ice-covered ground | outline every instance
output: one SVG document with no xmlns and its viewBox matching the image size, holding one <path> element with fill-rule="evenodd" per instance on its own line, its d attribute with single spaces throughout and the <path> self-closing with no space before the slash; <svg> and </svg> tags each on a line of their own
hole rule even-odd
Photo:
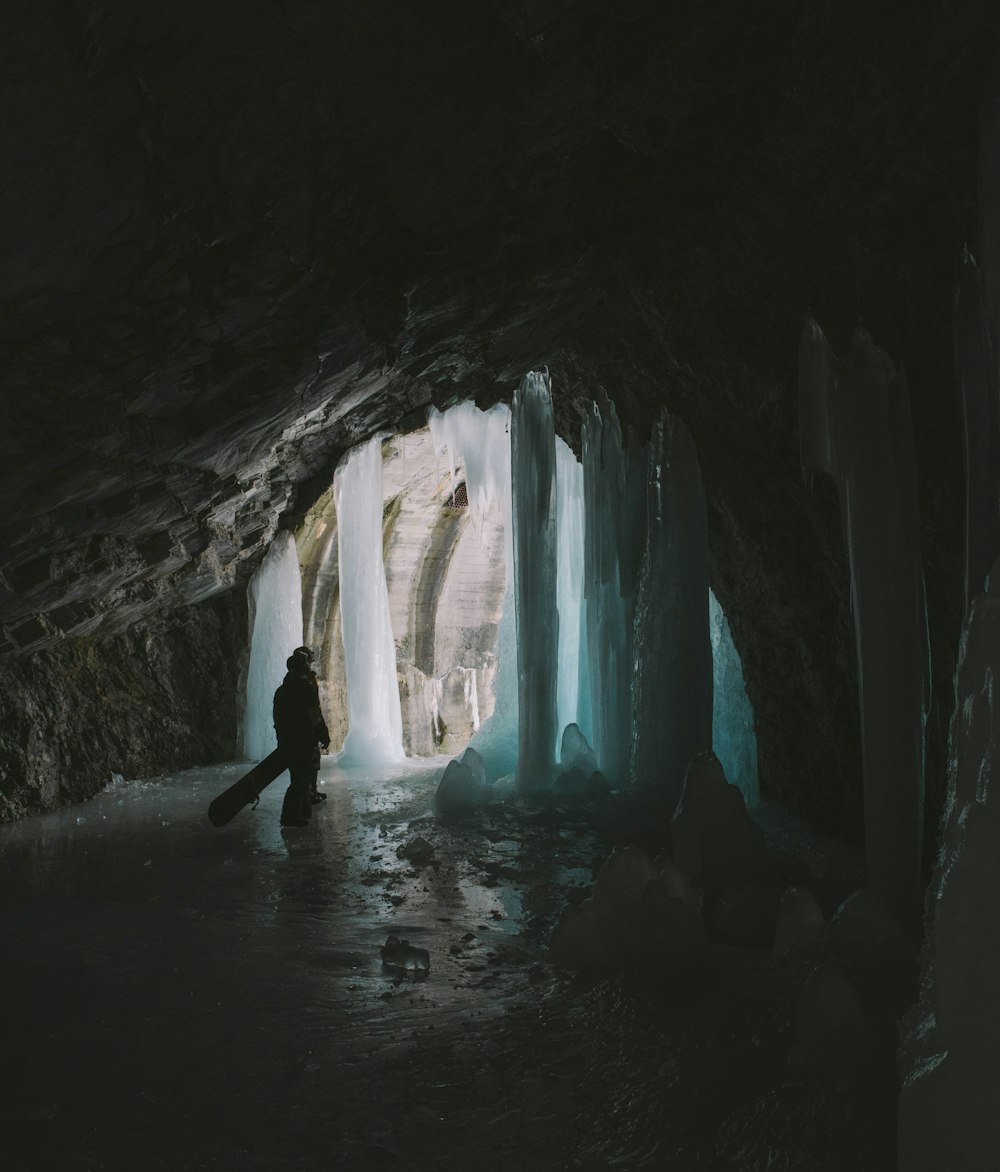
<svg viewBox="0 0 1000 1172">
<path fill-rule="evenodd" d="M 6 1073 L 17 1081 L 0 1101 L 0 1125 L 20 1153 L 12 1168 L 126 1168 L 360 1167 L 440 1132 L 440 1114 L 455 1071 L 425 1059 L 437 1041 L 471 1031 L 469 1045 L 515 1001 L 536 995 L 528 970 L 542 956 L 537 929 L 561 907 L 565 886 L 590 880 L 590 839 L 567 833 L 564 849 L 524 854 L 524 843 L 508 837 L 500 810 L 477 815 L 476 828 L 443 826 L 426 817 L 446 759 L 417 759 L 385 772 L 341 769 L 327 756 L 320 776 L 327 797 L 307 828 L 281 830 L 279 815 L 286 777 L 266 789 L 257 810 L 243 810 L 228 826 L 215 830 L 205 817 L 209 800 L 244 773 L 246 765 L 230 764 L 112 786 L 88 803 L 0 828 L 0 914 L 5 951 L 0 1019 Z M 430 952 L 430 976 L 418 982 L 383 969 L 379 949 L 391 932 Z M 419 833 L 437 847 L 430 864 L 415 866 L 396 851 Z M 457 1068 L 480 1061 L 475 1048 Z"/>
<path fill-rule="evenodd" d="M 893 1050 L 887 1042 L 882 1089 L 789 1078 L 790 1011 L 815 959 L 726 946 L 674 964 L 580 982 L 543 964 L 551 928 L 567 902 L 578 903 L 611 845 L 591 828 L 591 808 L 514 799 L 447 823 L 427 816 L 445 759 L 411 761 L 390 773 L 343 771 L 327 756 L 323 769 L 324 802 L 307 828 L 280 830 L 281 779 L 221 830 L 207 822 L 207 803 L 246 768 L 233 764 L 114 786 L 86 804 L 0 828 L 0 1020 L 5 1080 L 0 1102 L 3 1167 L 11 1169 L 180 1172 L 402 1168 L 431 1171 L 588 1168 L 839 1168 L 883 1172 L 894 1132 Z M 797 821 L 765 806 L 759 810 L 779 858 L 817 863 L 817 846 Z M 391 932 L 428 951 L 431 969 L 422 981 L 383 969 L 379 950 Z M 396 853 L 419 834 L 435 846 L 430 862 L 417 865 Z M 897 1006 L 883 1012 L 889 1037 Z M 829 874 L 839 856 L 819 860 Z"/>
</svg>

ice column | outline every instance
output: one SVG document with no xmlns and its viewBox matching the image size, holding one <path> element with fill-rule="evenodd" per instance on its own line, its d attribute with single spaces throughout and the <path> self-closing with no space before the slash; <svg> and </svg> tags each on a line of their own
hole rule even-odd
<svg viewBox="0 0 1000 1172">
<path fill-rule="evenodd" d="M 614 405 L 603 395 L 582 427 L 585 510 L 585 557 L 586 635 L 591 701 L 592 745 L 602 768 L 612 785 L 624 785 L 628 779 L 632 729 L 632 627 L 636 586 L 645 530 L 644 453 L 632 442 L 626 452 Z"/>
<path fill-rule="evenodd" d="M 519 688 L 519 730 L 517 784 L 521 790 L 539 790 L 550 786 L 555 761 L 557 730 L 558 617 L 556 579 L 556 531 L 555 436 L 548 372 L 530 372 L 524 376 L 514 396 L 511 419 L 515 602 Z"/>
<path fill-rule="evenodd" d="M 337 467 L 334 479 L 334 500 L 337 518 L 341 613 L 348 701 L 348 732 L 338 759 L 342 765 L 368 765 L 403 760 L 401 708 L 397 681 L 395 645 L 392 633 L 383 559 L 383 497 L 381 439 L 377 436 L 351 450 Z"/>
<path fill-rule="evenodd" d="M 727 618 L 713 592 L 709 591 L 709 612 L 713 665 L 712 748 L 722 765 L 728 781 L 740 789 L 748 808 L 752 809 L 759 801 L 757 750 L 753 711 L 746 693 L 741 660 L 733 642 Z"/>
<path fill-rule="evenodd" d="M 654 427 L 648 460 L 647 541 L 641 568 L 635 619 L 636 636 L 634 658 L 635 738 L 632 750 L 632 770 L 635 787 L 646 800 L 669 816 L 677 805 L 691 756 L 712 746 L 713 670 L 708 608 L 708 551 L 706 506 L 696 451 L 691 437 L 679 419 L 664 413 Z"/>
<path fill-rule="evenodd" d="M 558 728 L 562 730 L 575 723 L 589 740 L 591 729 L 590 696 L 586 656 L 583 586 L 584 578 L 584 525 L 583 468 L 568 445 L 557 435 L 556 442 L 557 544 L 557 605 L 559 617 L 558 682 L 557 690 Z"/>
<path fill-rule="evenodd" d="M 248 592 L 251 634 L 243 733 L 243 754 L 249 760 L 261 760 L 277 747 L 273 723 L 273 695 L 286 674 L 286 661 L 303 638 L 302 588 L 295 542 L 291 532 L 279 531 L 251 580 Z"/>
<path fill-rule="evenodd" d="M 820 468 L 834 475 L 840 491 L 850 570 L 861 710 L 867 882 L 871 892 L 883 898 L 905 928 L 914 928 L 919 918 L 919 883 L 923 820 L 925 724 L 929 695 L 929 653 L 920 551 L 915 458 L 907 385 L 886 357 L 863 332 L 856 336 L 848 363 L 836 369 L 822 330 L 812 321 L 807 322 L 800 348 L 800 398 L 811 421 L 810 442 L 802 441 L 803 466 Z"/>
<path fill-rule="evenodd" d="M 484 532 L 482 520 L 488 510 L 499 509 L 504 519 L 506 589 L 498 631 L 498 669 L 494 684 L 495 707 L 492 716 L 486 720 L 470 742 L 483 759 L 489 778 L 494 779 L 512 773 L 516 766 L 518 747 L 518 691 L 516 623 L 514 609 L 514 584 L 511 485 L 510 409 L 499 403 L 484 413 L 471 402 L 462 402 L 441 412 L 431 407 L 428 420 L 436 451 L 447 456 L 452 475 L 459 464 L 464 464 L 471 520 L 480 533 Z"/>
</svg>

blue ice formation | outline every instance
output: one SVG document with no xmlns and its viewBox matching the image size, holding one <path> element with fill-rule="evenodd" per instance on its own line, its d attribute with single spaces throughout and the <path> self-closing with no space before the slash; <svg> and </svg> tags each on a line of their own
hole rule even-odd
<svg viewBox="0 0 1000 1172">
<path fill-rule="evenodd" d="M 506 586 L 497 636 L 497 673 L 494 684 L 495 707 L 491 717 L 483 723 L 470 742 L 483 760 L 488 776 L 494 779 L 512 774 L 516 765 L 518 746 L 517 642 L 514 607 L 513 539 L 511 523 L 511 468 L 510 409 L 501 403 L 483 412 L 471 402 L 461 402 L 442 412 L 432 407 L 429 412 L 428 423 L 436 452 L 446 458 L 454 483 L 454 469 L 463 464 L 472 525 L 481 533 L 485 532 L 482 522 L 488 510 L 498 510 L 504 519 Z"/>
<path fill-rule="evenodd" d="M 243 755 L 250 760 L 260 760 L 273 752 L 276 746 L 272 709 L 274 692 L 284 679 L 287 659 L 303 639 L 302 593 L 300 571 L 294 538 L 288 531 L 278 531 L 262 563 L 253 576 L 248 589 L 249 619 L 251 631 L 242 742 Z"/>
<path fill-rule="evenodd" d="M 712 748 L 722 765 L 728 782 L 739 787 L 748 810 L 760 802 L 757 758 L 757 746 L 753 710 L 746 692 L 741 660 L 733 641 L 726 616 L 714 593 L 709 590 L 709 613 L 713 666 Z"/>
<path fill-rule="evenodd" d="M 677 417 L 664 413 L 653 428 L 648 461 L 648 494 L 645 511 L 646 532 L 635 613 L 634 671 L 632 675 L 635 722 L 631 763 L 633 784 L 644 799 L 670 816 L 679 802 L 688 765 L 696 754 L 712 747 L 713 669 L 708 610 L 708 548 L 706 508 L 697 453 L 688 431 Z"/>
<path fill-rule="evenodd" d="M 377 436 L 351 450 L 337 467 L 334 479 L 334 501 L 337 515 L 342 629 L 348 697 L 348 732 L 337 761 L 345 765 L 372 765 L 404 760 L 402 721 L 396 666 L 396 651 L 392 632 L 383 558 L 382 514 L 383 500 L 381 438 Z"/>
<path fill-rule="evenodd" d="M 519 736 L 516 774 L 519 790 L 549 789 L 554 769 L 557 734 L 557 689 L 559 616 L 557 607 L 556 542 L 556 449 L 549 378 L 547 373 L 529 372 L 522 380 L 513 400 L 511 449 L 512 467 L 515 603 L 517 635 Z"/>
</svg>

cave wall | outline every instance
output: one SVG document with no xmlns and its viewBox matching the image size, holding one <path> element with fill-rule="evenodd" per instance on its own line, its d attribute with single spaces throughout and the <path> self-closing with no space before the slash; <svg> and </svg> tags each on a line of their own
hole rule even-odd
<svg viewBox="0 0 1000 1172">
<path fill-rule="evenodd" d="M 246 654 L 246 604 L 244 591 L 232 591 L 214 599 L 147 619 L 120 635 L 106 639 L 82 638 L 64 641 L 33 656 L 0 662 L 0 821 L 49 810 L 63 803 L 85 801 L 110 782 L 112 773 L 135 778 L 231 758 L 235 753 L 237 680 Z"/>
</svg>

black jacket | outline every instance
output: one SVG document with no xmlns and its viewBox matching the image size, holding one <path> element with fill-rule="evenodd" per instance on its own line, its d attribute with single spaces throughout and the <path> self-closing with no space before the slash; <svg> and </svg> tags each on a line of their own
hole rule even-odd
<svg viewBox="0 0 1000 1172">
<path fill-rule="evenodd" d="M 274 696 L 273 707 L 273 719 L 279 745 L 296 748 L 314 747 L 317 743 L 329 745 L 329 734 L 320 709 L 318 689 L 314 675 L 309 671 L 289 670 Z"/>
</svg>

